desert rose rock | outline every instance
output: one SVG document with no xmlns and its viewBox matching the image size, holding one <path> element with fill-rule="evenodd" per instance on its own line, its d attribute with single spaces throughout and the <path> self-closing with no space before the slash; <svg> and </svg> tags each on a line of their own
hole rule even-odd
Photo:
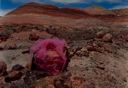
<svg viewBox="0 0 128 88">
<path fill-rule="evenodd" d="M 68 60 L 66 56 L 66 49 L 65 47 L 67 46 L 65 41 L 64 40 L 60 40 L 60 39 L 55 38 L 53 39 L 48 39 L 36 41 L 38 42 L 31 47 L 31 51 L 33 55 L 32 65 L 32 69 L 40 70 L 48 73 L 48 75 L 56 75 L 63 71 L 67 65 Z"/>
</svg>

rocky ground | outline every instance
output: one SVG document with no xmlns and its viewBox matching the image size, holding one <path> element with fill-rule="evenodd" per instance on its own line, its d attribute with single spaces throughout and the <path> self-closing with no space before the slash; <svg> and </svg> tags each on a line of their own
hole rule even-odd
<svg viewBox="0 0 128 88">
<path fill-rule="evenodd" d="M 44 25 L 22 24 L 13 24 L 9 25 L 2 25 L 0 28 L 0 60 L 5 62 L 7 65 L 7 72 L 0 70 L 0 88 L 127 88 L 128 86 L 128 33 L 127 26 L 117 25 L 100 26 L 80 28 L 66 27 L 55 25 Z M 29 67 L 31 67 L 27 64 L 30 62 L 32 57 L 29 52 L 29 49 L 33 43 L 39 39 L 43 39 L 52 38 L 57 37 L 61 39 L 65 39 L 68 44 L 68 57 L 70 60 L 66 70 L 59 75 L 55 76 L 46 76 L 44 72 L 39 72 L 30 70 Z M 2 61 L 1 64 L 0 62 L 1 67 L 0 69 L 6 68 L 6 64 L 5 66 Z"/>
</svg>

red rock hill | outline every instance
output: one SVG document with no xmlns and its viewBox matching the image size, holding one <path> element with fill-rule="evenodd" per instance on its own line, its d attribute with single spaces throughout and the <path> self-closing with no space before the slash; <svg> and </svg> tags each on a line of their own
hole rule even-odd
<svg viewBox="0 0 128 88">
<path fill-rule="evenodd" d="M 7 14 L 8 15 L 16 15 L 31 14 L 35 14 L 39 15 L 43 14 L 44 16 L 44 14 L 48 15 L 57 16 L 72 17 L 77 17 L 75 18 L 90 16 L 85 12 L 83 11 L 78 9 L 66 8 L 59 8 L 55 6 L 51 5 L 47 5 L 31 2 L 33 3 L 28 3 L 22 6 Z"/>
</svg>

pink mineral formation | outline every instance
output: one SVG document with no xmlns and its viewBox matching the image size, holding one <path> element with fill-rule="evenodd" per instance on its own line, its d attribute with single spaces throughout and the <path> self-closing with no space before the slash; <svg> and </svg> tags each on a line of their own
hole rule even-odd
<svg viewBox="0 0 128 88">
<path fill-rule="evenodd" d="M 44 71 L 48 73 L 48 75 L 56 75 L 63 71 L 65 67 L 67 62 L 66 51 L 66 47 L 67 45 L 65 41 L 63 40 L 58 39 L 56 38 L 52 38 L 54 39 L 49 39 L 41 40 L 37 41 L 31 48 L 31 53 L 33 54 L 34 58 L 33 64 L 34 63 L 35 65 L 33 66 L 36 66 L 36 69 Z"/>
</svg>

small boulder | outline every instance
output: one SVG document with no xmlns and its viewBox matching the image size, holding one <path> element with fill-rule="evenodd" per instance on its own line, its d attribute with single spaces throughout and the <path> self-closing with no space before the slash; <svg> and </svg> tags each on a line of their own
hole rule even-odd
<svg viewBox="0 0 128 88">
<path fill-rule="evenodd" d="M 0 76 L 2 76 L 6 74 L 7 72 L 6 73 L 7 67 L 7 66 L 5 62 L 1 61 L 0 62 Z"/>
<path fill-rule="evenodd" d="M 102 37 L 106 34 L 105 33 L 104 31 L 100 31 L 96 33 L 96 37 L 99 38 L 104 38 Z"/>
<path fill-rule="evenodd" d="M 4 33 L 0 33 L 0 41 L 6 41 L 9 37 L 9 35 Z"/>
<path fill-rule="evenodd" d="M 5 76 L 5 82 L 9 82 L 17 80 L 19 80 L 22 76 L 23 75 L 22 72 L 18 71 L 13 71 L 10 73 L 9 74 L 6 78 Z"/>
<path fill-rule="evenodd" d="M 9 43 L 8 41 L 6 45 L 5 43 L 4 49 L 8 49 L 12 50 L 17 48 L 17 47 L 16 43 L 11 42 Z"/>
<path fill-rule="evenodd" d="M 86 47 L 88 51 L 96 51 L 96 47 L 89 45 Z"/>
<path fill-rule="evenodd" d="M 112 40 L 112 36 L 113 38 L 112 34 L 108 33 L 104 35 L 102 39 L 104 42 L 111 42 Z"/>
<path fill-rule="evenodd" d="M 34 41 L 39 39 L 39 36 L 35 33 L 34 32 L 29 35 L 29 40 L 30 40 Z"/>
<path fill-rule="evenodd" d="M 25 68 L 21 65 L 17 64 L 12 67 L 12 71 L 19 71 L 24 69 Z"/>
<path fill-rule="evenodd" d="M 125 39 L 128 43 L 128 36 L 127 34 Z"/>
</svg>

